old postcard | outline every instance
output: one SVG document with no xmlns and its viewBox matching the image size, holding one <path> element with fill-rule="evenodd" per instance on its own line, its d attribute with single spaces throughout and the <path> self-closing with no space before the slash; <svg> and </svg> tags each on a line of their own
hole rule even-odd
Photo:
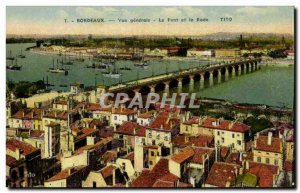
<svg viewBox="0 0 300 193">
<path fill-rule="evenodd" d="M 76 6 L 7 6 L 6 14 L 6 186 L 10 188 L 142 188 L 196 189 L 203 188 L 296 188 L 295 153 L 295 60 L 294 7 L 288 6 L 229 6 L 225 7 L 167 6 L 80 7 Z"/>
</svg>

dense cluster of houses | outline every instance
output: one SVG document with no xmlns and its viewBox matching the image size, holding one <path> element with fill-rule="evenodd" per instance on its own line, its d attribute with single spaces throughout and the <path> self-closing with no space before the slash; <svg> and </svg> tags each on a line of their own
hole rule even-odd
<svg viewBox="0 0 300 193">
<path fill-rule="evenodd" d="M 97 103 L 82 102 L 74 104 L 63 98 L 54 100 L 49 106 L 34 108 L 12 108 L 12 103 L 7 104 L 6 176 L 6 182 L 9 187 L 94 187 L 171 188 L 216 187 L 285 187 L 294 185 L 294 139 L 293 126 L 288 123 L 278 122 L 274 123 L 274 127 L 254 134 L 251 127 L 243 123 L 232 120 L 203 116 L 192 116 L 190 112 L 175 108 L 153 109 L 129 109 L 122 105 L 117 108 L 103 108 Z"/>
</svg>

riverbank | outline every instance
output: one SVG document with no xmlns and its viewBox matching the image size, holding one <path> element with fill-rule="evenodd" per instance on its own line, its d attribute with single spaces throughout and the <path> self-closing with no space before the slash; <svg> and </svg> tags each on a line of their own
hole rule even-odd
<svg viewBox="0 0 300 193">
<path fill-rule="evenodd" d="M 295 62 L 294 59 L 272 59 L 268 58 L 270 59 L 263 59 L 261 63 L 261 65 L 268 66 L 284 67 L 294 66 Z"/>
</svg>

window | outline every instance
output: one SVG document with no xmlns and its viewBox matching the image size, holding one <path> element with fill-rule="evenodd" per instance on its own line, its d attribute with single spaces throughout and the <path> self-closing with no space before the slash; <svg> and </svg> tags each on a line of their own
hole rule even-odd
<svg viewBox="0 0 300 193">
<path fill-rule="evenodd" d="M 152 145 L 156 145 L 156 141 L 154 140 L 152 140 Z"/>
<path fill-rule="evenodd" d="M 222 136 L 222 142 L 223 144 L 225 140 Z"/>
<path fill-rule="evenodd" d="M 153 165 L 153 162 L 151 161 L 148 162 L 150 163 L 148 164 Z"/>
<path fill-rule="evenodd" d="M 217 131 L 217 135 L 219 136 L 220 135 L 220 131 Z"/>
<path fill-rule="evenodd" d="M 143 125 L 143 120 L 141 120 L 141 125 Z"/>
<path fill-rule="evenodd" d="M 122 169 L 125 170 L 126 168 L 126 164 L 124 163 L 122 163 Z"/>
<path fill-rule="evenodd" d="M 160 135 L 158 135 L 156 136 L 157 140 L 160 140 Z"/>
<path fill-rule="evenodd" d="M 149 138 L 152 138 L 152 133 L 150 131 L 148 134 Z"/>
<path fill-rule="evenodd" d="M 257 157 L 257 162 L 261 162 L 261 157 Z"/>
<path fill-rule="evenodd" d="M 117 120 L 117 116 L 114 116 L 114 120 Z"/>
<path fill-rule="evenodd" d="M 270 162 L 269 158 L 266 158 L 266 163 L 269 164 Z"/>
<path fill-rule="evenodd" d="M 275 166 L 276 165 L 278 165 L 278 160 L 276 158 L 274 161 Z"/>
<path fill-rule="evenodd" d="M 168 141 L 168 136 L 165 136 L 164 139 L 166 141 Z"/>
<path fill-rule="evenodd" d="M 232 138 L 235 138 L 235 134 L 232 134 Z"/>
<path fill-rule="evenodd" d="M 238 145 L 241 145 L 241 141 L 239 139 L 237 142 Z"/>
<path fill-rule="evenodd" d="M 154 152 L 152 150 L 151 152 L 151 156 L 154 156 Z"/>
</svg>

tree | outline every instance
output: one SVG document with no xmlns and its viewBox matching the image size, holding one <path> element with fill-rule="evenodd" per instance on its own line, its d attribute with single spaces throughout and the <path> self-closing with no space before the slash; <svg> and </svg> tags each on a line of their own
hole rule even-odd
<svg viewBox="0 0 300 193">
<path fill-rule="evenodd" d="M 250 126 L 251 126 L 251 127 L 253 134 L 254 134 L 263 130 L 269 128 L 273 127 L 273 125 L 268 119 L 264 118 L 257 118 L 250 116 L 252 117 L 248 117 L 244 122 L 246 124 Z"/>
</svg>

